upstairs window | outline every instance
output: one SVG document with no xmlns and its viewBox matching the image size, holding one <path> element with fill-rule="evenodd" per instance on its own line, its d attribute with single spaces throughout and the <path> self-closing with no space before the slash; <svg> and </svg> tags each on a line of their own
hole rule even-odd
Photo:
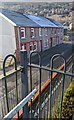
<svg viewBox="0 0 74 120">
<path fill-rule="evenodd" d="M 51 34 L 53 34 L 53 28 L 51 28 L 50 31 Z"/>
<path fill-rule="evenodd" d="M 54 31 L 55 35 L 57 33 L 57 29 L 55 29 Z"/>
<path fill-rule="evenodd" d="M 34 38 L 34 28 L 31 28 L 31 38 Z"/>
<path fill-rule="evenodd" d="M 60 31 L 60 30 L 59 28 L 58 31 L 58 35 Z"/>
<path fill-rule="evenodd" d="M 39 28 L 39 36 L 42 36 L 42 28 Z"/>
<path fill-rule="evenodd" d="M 49 29 L 45 28 L 45 35 L 48 36 L 48 30 Z"/>
<path fill-rule="evenodd" d="M 20 33 L 20 35 L 21 39 L 25 38 L 25 28 L 21 28 Z"/>
</svg>

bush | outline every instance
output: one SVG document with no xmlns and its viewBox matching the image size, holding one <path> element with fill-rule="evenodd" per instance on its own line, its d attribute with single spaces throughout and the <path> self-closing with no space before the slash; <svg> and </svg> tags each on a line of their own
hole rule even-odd
<svg viewBox="0 0 74 120">
<path fill-rule="evenodd" d="M 67 89 L 64 95 L 62 107 L 62 118 L 65 118 L 70 119 L 72 116 L 74 112 L 74 80 L 73 80 Z"/>
<path fill-rule="evenodd" d="M 62 106 L 62 117 L 63 119 L 67 119 L 71 120 L 74 112 L 74 81 L 73 79 L 69 86 L 66 90 L 64 94 Z M 54 118 L 59 118 L 59 116 L 60 112 L 59 114 L 60 109 L 59 106 L 58 108 L 55 112 L 54 114 Z"/>
</svg>

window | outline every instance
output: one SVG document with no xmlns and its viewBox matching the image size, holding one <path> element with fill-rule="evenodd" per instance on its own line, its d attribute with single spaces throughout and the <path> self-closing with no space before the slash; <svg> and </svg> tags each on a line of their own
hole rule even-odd
<svg viewBox="0 0 74 120">
<path fill-rule="evenodd" d="M 49 44 L 48 39 L 46 40 L 44 40 L 44 47 L 48 47 Z"/>
<path fill-rule="evenodd" d="M 25 38 L 25 28 L 21 28 L 20 32 L 20 36 L 22 39 Z"/>
<path fill-rule="evenodd" d="M 56 34 L 57 33 L 57 29 L 54 29 L 54 33 Z"/>
<path fill-rule="evenodd" d="M 48 30 L 49 29 L 45 28 L 45 35 L 48 36 Z"/>
<path fill-rule="evenodd" d="M 24 46 L 23 44 L 21 49 L 24 50 Z"/>
<path fill-rule="evenodd" d="M 34 46 L 34 50 L 37 50 L 37 45 L 35 41 Z"/>
<path fill-rule="evenodd" d="M 34 44 L 30 43 L 30 51 L 34 50 L 33 49 L 33 45 Z"/>
<path fill-rule="evenodd" d="M 34 38 L 34 28 L 31 28 L 31 38 Z"/>
<path fill-rule="evenodd" d="M 42 28 L 39 28 L 39 36 L 42 36 Z"/>
<path fill-rule="evenodd" d="M 51 33 L 52 35 L 53 33 L 53 28 L 50 29 Z"/>
<path fill-rule="evenodd" d="M 61 29 L 61 33 L 63 33 L 63 29 Z"/>
<path fill-rule="evenodd" d="M 60 31 L 60 30 L 59 28 L 58 31 L 58 35 Z"/>
</svg>

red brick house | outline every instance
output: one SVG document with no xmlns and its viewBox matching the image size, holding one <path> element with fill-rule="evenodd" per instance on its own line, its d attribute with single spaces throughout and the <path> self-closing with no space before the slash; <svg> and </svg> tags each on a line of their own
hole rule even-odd
<svg viewBox="0 0 74 120">
<path fill-rule="evenodd" d="M 2 55 L 3 57 L 8 54 L 10 53 L 14 53 L 16 50 L 16 55 L 19 62 L 19 53 L 20 49 L 26 49 L 28 53 L 28 57 L 30 53 L 30 52 L 35 51 L 43 51 L 58 44 L 61 44 L 63 41 L 63 26 L 59 23 L 54 20 L 48 19 L 43 17 L 30 15 L 31 14 L 22 14 L 15 12 L 6 10 L 2 10 L 1 14 L 0 12 L 0 17 L 2 18 L 2 22 L 5 23 L 6 23 L 4 27 L 4 24 L 2 24 L 4 30 L 5 28 L 7 29 L 7 33 L 2 32 L 2 36 L 3 36 L 7 35 L 6 36 L 4 40 L 8 42 L 9 42 L 9 43 L 11 47 L 9 47 L 9 50 L 5 51 L 3 55 Z M 6 47 L 7 50 L 8 46 L 8 44 Z"/>
</svg>

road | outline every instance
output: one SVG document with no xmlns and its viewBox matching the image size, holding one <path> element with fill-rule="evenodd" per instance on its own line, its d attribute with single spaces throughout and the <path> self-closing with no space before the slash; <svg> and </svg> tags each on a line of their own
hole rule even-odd
<svg viewBox="0 0 74 120">
<path fill-rule="evenodd" d="M 40 52 L 42 59 L 42 65 L 47 66 L 49 67 L 50 65 L 50 60 L 53 55 L 58 54 L 62 54 L 66 60 L 68 59 L 73 52 L 72 48 L 73 50 L 72 46 L 73 47 L 71 43 L 69 44 L 70 43 L 65 44 L 67 43 L 63 44 L 59 45 L 61 46 L 57 46 L 48 50 L 43 52 L 42 55 Z M 35 68 L 32 68 L 32 74 L 33 88 L 36 84 L 37 86 L 39 82 L 40 77 L 39 79 L 39 69 Z M 58 58 L 54 60 L 54 68 L 58 68 L 62 63 L 63 65 L 63 60 L 60 58 Z M 49 74 L 50 73 L 44 70 L 42 72 L 42 85 L 48 78 Z M 38 64 L 38 60 L 36 55 L 35 58 L 33 55 L 32 62 L 33 63 Z M 28 73 L 28 76 L 30 76 L 30 70 Z M 28 77 L 29 81 L 30 83 L 30 77 Z"/>
<path fill-rule="evenodd" d="M 40 53 L 42 60 L 42 65 L 46 66 L 46 65 L 50 63 L 50 60 L 52 56 L 56 54 L 60 54 L 65 55 L 63 56 L 67 59 L 70 55 L 70 53 L 71 55 L 73 51 L 73 47 L 71 43 L 63 43 L 61 44 L 56 46 L 52 48 Z M 38 56 L 36 55 L 32 57 L 32 63 L 38 64 L 39 60 L 38 62 Z"/>
</svg>

